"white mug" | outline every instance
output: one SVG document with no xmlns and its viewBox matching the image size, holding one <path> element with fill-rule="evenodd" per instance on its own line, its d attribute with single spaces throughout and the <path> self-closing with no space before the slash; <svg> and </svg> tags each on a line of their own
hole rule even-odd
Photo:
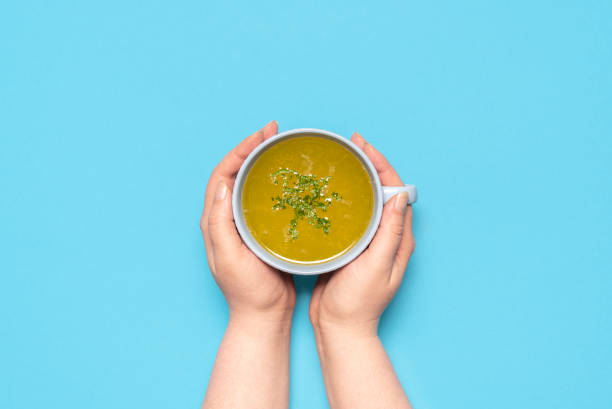
<svg viewBox="0 0 612 409">
<path fill-rule="evenodd" d="M 304 275 L 311 275 L 324 273 L 335 270 L 345 265 L 354 259 L 367 248 L 379 225 L 382 214 L 383 205 L 392 197 L 401 192 L 407 192 L 409 205 L 417 201 L 417 190 L 414 185 L 394 186 L 382 186 L 376 170 L 374 166 L 366 155 L 351 141 L 329 131 L 307 128 L 287 130 L 268 139 L 256 147 L 246 158 L 237 175 L 233 189 L 233 196 L 232 203 L 234 218 L 237 229 L 243 240 L 250 250 L 266 263 L 274 268 L 293 274 Z M 298 264 L 279 258 L 266 250 L 252 235 L 246 224 L 242 204 L 242 193 L 246 177 L 253 164 L 266 149 L 280 141 L 299 136 L 312 136 L 326 138 L 339 143 L 349 150 L 362 162 L 372 182 L 374 203 L 371 219 L 365 232 L 357 243 L 346 252 L 335 258 L 320 263 Z"/>
</svg>

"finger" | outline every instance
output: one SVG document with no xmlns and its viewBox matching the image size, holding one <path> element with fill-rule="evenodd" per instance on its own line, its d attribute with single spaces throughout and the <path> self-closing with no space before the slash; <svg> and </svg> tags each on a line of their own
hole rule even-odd
<svg viewBox="0 0 612 409">
<path fill-rule="evenodd" d="M 412 229 L 412 219 L 413 211 L 412 206 L 408 205 L 404 217 L 404 226 L 403 233 L 396 257 L 394 269 L 392 275 L 397 277 L 400 282 L 403 277 L 404 272 L 412 254 L 413 254 L 415 246 L 415 241 Z"/>
<path fill-rule="evenodd" d="M 354 132 L 351 137 L 351 141 L 355 144 L 363 151 L 365 143 L 366 143 L 365 139 L 357 132 Z"/>
<path fill-rule="evenodd" d="M 278 132 L 278 122 L 274 120 L 267 124 L 263 129 L 263 136 L 264 140 L 265 140 L 277 134 Z"/>
<path fill-rule="evenodd" d="M 403 184 L 400 177 L 384 156 L 372 145 L 367 142 L 359 133 L 355 132 L 352 136 L 351 139 L 358 147 L 364 151 L 374 165 L 378 173 L 382 183 L 388 185 Z M 415 243 L 412 231 L 412 207 L 408 206 L 404 218 L 404 226 L 401 239 L 397 251 L 396 257 L 394 264 L 393 274 L 399 273 L 400 279 L 413 252 Z"/>
<path fill-rule="evenodd" d="M 215 169 L 218 174 L 223 177 L 230 177 L 235 175 L 246 158 L 257 146 L 267 138 L 277 133 L 278 129 L 278 123 L 275 121 L 271 121 L 260 130 L 246 138 L 226 155 Z"/>
<path fill-rule="evenodd" d="M 309 307 L 309 317 L 312 324 L 316 326 L 317 324 L 318 316 L 317 316 L 319 308 L 321 296 L 325 286 L 329 280 L 332 273 L 321 274 L 318 278 L 313 289 L 313 290 Z"/>
<path fill-rule="evenodd" d="M 208 215 L 203 213 L 200 220 L 200 229 L 201 229 L 205 244 L 205 249 L 209 268 L 211 272 L 215 273 L 214 267 L 213 258 L 212 248 L 210 240 L 210 236 L 208 232 Z"/>
<path fill-rule="evenodd" d="M 210 247 L 210 240 L 208 232 L 208 218 L 215 191 L 220 180 L 224 181 L 230 189 L 232 189 L 235 175 L 244 161 L 244 160 L 253 149 L 267 137 L 271 136 L 277 132 L 278 128 L 278 122 L 272 121 L 263 128 L 243 140 L 240 144 L 230 151 L 213 171 L 206 189 L 205 196 L 205 200 L 203 212 L 200 220 L 200 224 L 203 234 L 207 251 L 207 256 L 210 261 L 213 258 L 209 251 Z M 212 267 L 209 262 L 209 267 Z"/>
<path fill-rule="evenodd" d="M 389 274 L 391 274 L 395 263 L 396 255 L 403 237 L 407 207 L 408 196 L 406 192 L 402 192 L 391 199 L 384 207 L 380 225 L 368 249 L 368 257 L 371 257 L 376 263 L 388 266 Z"/>
<path fill-rule="evenodd" d="M 368 157 L 376 169 L 382 184 L 389 186 L 403 185 L 402 180 L 383 154 L 378 151 L 375 147 L 370 144 L 359 133 L 354 132 L 351 139 Z"/>
<path fill-rule="evenodd" d="M 234 219 L 231 204 L 231 193 L 225 182 L 219 181 L 215 194 L 208 220 L 208 229 L 210 236 L 210 242 L 212 251 L 213 265 L 216 269 L 216 263 L 220 260 L 225 260 L 239 253 L 242 244 L 234 223 Z"/>
<path fill-rule="evenodd" d="M 235 176 L 246 158 L 264 139 L 276 133 L 278 129 L 278 125 L 276 121 L 272 121 L 263 128 L 246 138 L 238 145 L 229 152 L 221 161 L 213 171 L 206 193 L 206 204 L 211 204 L 213 194 L 219 179 L 224 180 L 230 189 L 232 189 Z"/>
</svg>

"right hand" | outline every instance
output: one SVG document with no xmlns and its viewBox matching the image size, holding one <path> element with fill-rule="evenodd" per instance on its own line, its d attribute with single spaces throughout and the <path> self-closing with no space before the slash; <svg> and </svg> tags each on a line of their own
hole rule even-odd
<svg viewBox="0 0 612 409">
<path fill-rule="evenodd" d="M 385 206 L 379 228 L 368 249 L 350 263 L 337 271 L 321 275 L 316 284 L 311 298 L 309 315 L 316 332 L 331 331 L 348 332 L 352 335 L 362 336 L 376 336 L 379 318 L 399 288 L 408 262 L 414 250 L 415 242 L 412 230 L 412 206 L 405 206 L 408 198 L 404 192 L 392 198 Z M 383 184 L 387 186 L 403 185 L 399 176 L 383 155 L 357 133 L 350 138 L 369 158 L 374 165 Z"/>
</svg>

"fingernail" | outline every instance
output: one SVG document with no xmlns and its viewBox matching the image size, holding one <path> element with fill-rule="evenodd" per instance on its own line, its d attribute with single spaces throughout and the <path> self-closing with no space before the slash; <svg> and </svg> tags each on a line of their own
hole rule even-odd
<svg viewBox="0 0 612 409">
<path fill-rule="evenodd" d="M 271 128 L 275 125 L 278 126 L 278 122 L 275 120 L 274 120 L 270 122 L 264 127 L 264 130 L 267 130 Z"/>
<path fill-rule="evenodd" d="M 364 137 L 361 137 L 363 145 L 363 150 L 367 149 L 370 144 L 369 143 Z"/>
<path fill-rule="evenodd" d="M 215 199 L 218 200 L 223 200 L 227 196 L 227 192 L 228 190 L 227 186 L 223 181 L 219 181 L 215 194 Z"/>
<path fill-rule="evenodd" d="M 403 213 L 406 209 L 407 204 L 408 200 L 408 193 L 406 192 L 402 192 L 397 195 L 397 196 L 395 200 L 395 209 Z"/>
</svg>

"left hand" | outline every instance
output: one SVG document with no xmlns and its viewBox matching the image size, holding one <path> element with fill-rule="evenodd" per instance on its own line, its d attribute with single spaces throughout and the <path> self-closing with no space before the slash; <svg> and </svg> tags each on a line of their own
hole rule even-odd
<svg viewBox="0 0 612 409">
<path fill-rule="evenodd" d="M 273 120 L 259 131 L 245 139 L 225 156 L 212 173 L 206 189 L 205 204 L 200 223 L 205 243 L 209 266 L 214 278 L 227 300 L 230 310 L 230 320 L 244 318 L 248 321 L 261 316 L 269 321 L 290 319 L 295 305 L 296 293 L 292 276 L 281 272 L 267 265 L 251 252 L 242 241 L 235 227 L 231 202 L 233 186 L 237 172 L 248 155 L 257 145 L 278 132 L 278 124 Z"/>
</svg>

